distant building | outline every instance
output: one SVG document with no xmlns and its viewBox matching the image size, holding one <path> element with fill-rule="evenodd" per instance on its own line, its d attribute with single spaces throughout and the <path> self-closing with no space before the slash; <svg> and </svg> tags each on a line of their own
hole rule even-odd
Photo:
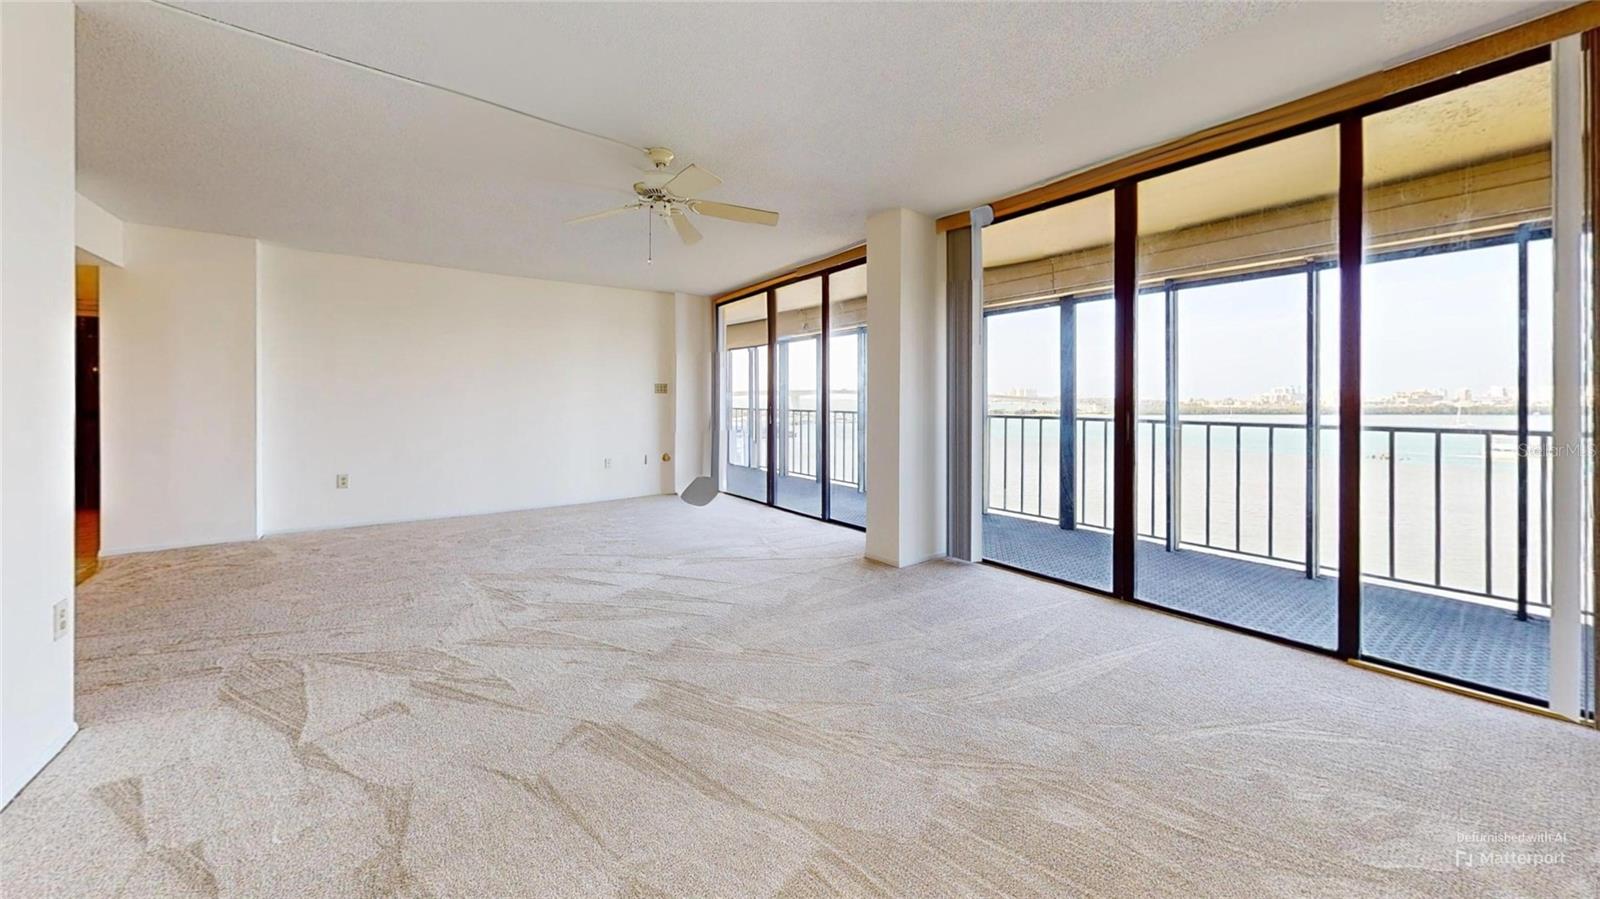
<svg viewBox="0 0 1600 899">
<path fill-rule="evenodd" d="M 1417 390 L 1401 391 L 1394 394 L 1390 399 L 1393 404 L 1405 406 L 1434 406 L 1447 402 L 1447 395 L 1443 390 L 1429 389 L 1419 389 Z"/>
<path fill-rule="evenodd" d="M 1255 405 L 1276 407 L 1283 406 L 1303 405 L 1305 401 L 1305 394 L 1303 388 L 1293 385 L 1288 385 L 1274 388 L 1259 395 L 1254 401 Z"/>
</svg>

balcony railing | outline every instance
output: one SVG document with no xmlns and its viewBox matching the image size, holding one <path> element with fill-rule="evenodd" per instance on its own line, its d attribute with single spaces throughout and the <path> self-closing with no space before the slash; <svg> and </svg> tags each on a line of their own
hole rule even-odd
<svg viewBox="0 0 1600 899">
<path fill-rule="evenodd" d="M 865 444 L 861 437 L 859 415 L 857 411 L 846 411 L 836 410 L 830 412 L 830 451 L 829 455 L 831 476 L 834 483 L 861 488 L 864 463 L 863 449 Z"/>
<path fill-rule="evenodd" d="M 779 474 L 815 480 L 818 466 L 818 411 L 805 409 L 787 409 L 779 415 Z M 832 481 L 837 484 L 861 488 L 862 461 L 858 411 L 830 411 L 830 443 L 829 466 Z M 730 464 L 765 470 L 767 465 L 765 411 L 736 406 L 730 408 L 728 460 Z"/>
<path fill-rule="evenodd" d="M 1552 434 L 1547 430 L 1529 430 L 1526 446 L 1519 444 L 1516 430 L 1398 425 L 1363 428 L 1363 574 L 1379 580 L 1513 602 L 1524 592 L 1529 606 L 1547 606 Z M 1306 424 L 1209 419 L 1180 421 L 1180 466 L 1175 477 L 1178 539 L 1169 543 L 1314 568 L 1320 573 L 1336 573 L 1337 427 L 1320 427 L 1318 488 L 1308 496 Z M 1060 419 L 1055 415 L 992 414 L 988 418 L 989 443 L 985 510 L 1060 523 Z M 1111 418 L 1104 416 L 1076 417 L 1071 496 L 1074 526 L 1111 529 L 1113 477 Z M 1140 491 L 1135 532 L 1144 539 L 1168 541 L 1166 423 L 1157 417 L 1136 422 Z"/>
<path fill-rule="evenodd" d="M 762 419 L 754 413 L 766 411 L 734 406 L 729 411 L 727 459 L 729 464 L 760 469 L 766 469 L 766 456 L 767 435 L 765 426 L 756 426 Z"/>
</svg>

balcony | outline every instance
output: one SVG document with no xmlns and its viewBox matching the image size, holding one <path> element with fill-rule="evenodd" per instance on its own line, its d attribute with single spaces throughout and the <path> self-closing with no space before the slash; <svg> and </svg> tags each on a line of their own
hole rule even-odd
<svg viewBox="0 0 1600 899">
<path fill-rule="evenodd" d="M 818 411 L 786 408 L 779 416 L 780 441 L 774 503 L 781 507 L 821 516 L 817 481 Z M 866 517 L 864 421 L 858 411 L 830 411 L 829 451 L 831 519 L 864 528 Z M 767 449 L 765 429 L 751 424 L 764 418 L 765 411 L 736 406 L 729 410 L 726 490 L 747 498 L 762 499 L 766 496 L 766 467 Z"/>
<path fill-rule="evenodd" d="M 1372 510 L 1364 524 L 1366 552 L 1362 622 L 1364 652 L 1369 657 L 1527 698 L 1548 696 L 1549 610 L 1549 431 L 1529 431 L 1525 481 L 1519 474 L 1515 430 L 1386 426 L 1364 430 L 1364 477 Z M 1165 423 L 1148 417 L 1139 421 L 1140 503 L 1135 566 L 1141 600 L 1311 646 L 1335 645 L 1337 601 L 1333 511 L 1305 493 L 1306 426 L 1213 418 L 1181 421 L 1180 538 L 1169 543 L 1166 526 Z M 992 415 L 984 529 L 985 558 L 1064 581 L 1109 591 L 1111 552 L 1110 418 L 1080 415 L 1075 421 L 1072 527 L 1060 522 L 1059 417 L 1035 415 Z M 817 495 L 814 443 L 815 412 L 791 409 L 779 430 L 784 445 L 775 486 L 779 504 L 795 509 Z M 832 503 L 835 517 L 865 525 L 865 503 L 853 412 L 838 412 L 832 428 Z M 749 410 L 735 409 L 727 487 L 733 492 L 760 498 L 766 490 L 764 434 L 747 426 Z M 1323 427 L 1324 491 L 1331 491 L 1336 431 Z M 1518 518 L 1519 499 L 1530 512 Z"/>
<path fill-rule="evenodd" d="M 1394 425 L 1363 429 L 1364 483 L 1362 637 L 1365 656 L 1531 699 L 1548 696 L 1550 432 L 1530 429 L 1524 456 L 1515 430 Z M 1321 490 L 1307 490 L 1307 425 L 1206 417 L 1180 418 L 1177 477 L 1168 479 L 1165 419 L 1141 418 L 1138 423 L 1137 595 L 1144 601 L 1301 643 L 1330 649 L 1336 644 L 1336 510 L 1318 497 L 1336 495 L 1337 429 L 1321 426 L 1318 449 L 1322 456 Z M 1069 527 L 1060 521 L 1059 416 L 992 414 L 984 537 L 986 558 L 1066 581 L 1109 591 L 1111 564 L 1111 420 L 1103 416 L 1076 417 Z M 1170 514 L 1183 524 L 1173 536 L 1164 525 Z"/>
</svg>

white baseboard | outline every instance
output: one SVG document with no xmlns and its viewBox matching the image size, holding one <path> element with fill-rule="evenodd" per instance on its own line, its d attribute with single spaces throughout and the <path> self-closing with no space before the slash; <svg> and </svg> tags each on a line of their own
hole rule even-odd
<svg viewBox="0 0 1600 899">
<path fill-rule="evenodd" d="M 101 547 L 98 554 L 101 558 L 171 550 L 227 545 L 244 542 L 252 542 L 259 539 L 260 535 L 249 535 L 231 538 L 207 539 L 200 541 L 183 541 L 167 543 L 114 547 Z"/>
<path fill-rule="evenodd" d="M 260 537 L 284 536 L 390 525 L 429 522 L 558 509 L 676 495 L 671 493 L 657 493 L 645 492 L 542 505 L 502 507 L 471 511 L 446 513 L 416 517 L 387 517 L 367 518 L 322 524 L 265 529 Z"/>
<path fill-rule="evenodd" d="M 299 527 L 273 528 L 265 529 L 260 533 L 235 537 L 197 541 L 111 547 L 102 547 L 98 553 L 101 558 L 171 550 L 221 546 L 255 541 L 267 537 L 312 533 L 387 525 L 437 521 L 552 509 L 663 496 L 673 496 L 677 494 L 663 491 L 659 493 L 642 493 L 582 500 L 576 502 L 537 506 L 519 506 L 415 517 L 354 519 L 348 521 Z"/>
<path fill-rule="evenodd" d="M 864 557 L 871 561 L 897 568 L 907 568 L 937 559 L 946 559 L 946 555 L 942 553 L 935 553 L 923 555 L 905 560 L 897 560 L 884 558 L 871 552 L 863 552 Z"/>
</svg>

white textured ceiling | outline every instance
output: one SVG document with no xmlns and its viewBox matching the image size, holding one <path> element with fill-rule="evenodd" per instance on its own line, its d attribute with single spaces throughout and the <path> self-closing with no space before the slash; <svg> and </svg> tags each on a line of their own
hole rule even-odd
<svg viewBox="0 0 1600 899">
<path fill-rule="evenodd" d="M 658 230 L 654 265 L 644 263 L 644 221 L 632 215 L 569 227 L 563 219 L 625 202 L 644 159 L 608 144 L 220 28 L 153 4 L 79 4 L 78 108 L 80 190 L 130 221 L 245 235 L 303 248 L 590 283 L 712 294 L 861 241 L 868 213 L 900 205 L 934 215 L 962 209 L 1077 168 L 1281 102 L 1564 5 L 1560 3 L 1052 3 L 1048 4 L 196 4 L 208 15 L 639 145 L 667 145 L 726 179 L 710 198 L 781 210 L 776 230 L 700 218 L 706 241 L 686 249 Z"/>
</svg>

